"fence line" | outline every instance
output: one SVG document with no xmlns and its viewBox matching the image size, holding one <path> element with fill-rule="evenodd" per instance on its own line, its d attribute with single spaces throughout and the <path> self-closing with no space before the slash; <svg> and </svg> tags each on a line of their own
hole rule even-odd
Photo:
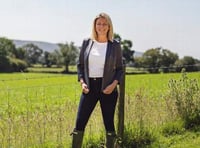
<svg viewBox="0 0 200 148">
<path fill-rule="evenodd" d="M 142 67 L 132 66 L 130 67 L 141 69 L 151 70 L 158 69 L 169 69 L 184 68 L 195 68 L 193 67 L 197 68 L 197 72 L 198 71 L 200 70 L 200 62 L 199 64 L 187 65 L 173 66 L 175 65 L 171 66 L 162 66 L 148 67 Z"/>
<path fill-rule="evenodd" d="M 61 75 L 55 76 L 56 75 L 52 76 L 45 76 L 37 77 L 33 77 L 19 78 L 5 79 L 0 79 L 0 81 L 4 82 L 8 81 L 12 81 L 25 80 L 31 80 L 36 79 L 49 78 L 53 78 L 66 77 L 65 75 Z"/>
</svg>

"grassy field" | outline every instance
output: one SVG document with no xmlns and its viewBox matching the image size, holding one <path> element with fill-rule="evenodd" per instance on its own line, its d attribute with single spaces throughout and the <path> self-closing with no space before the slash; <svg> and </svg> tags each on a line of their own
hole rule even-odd
<svg viewBox="0 0 200 148">
<path fill-rule="evenodd" d="M 15 73 L 11 74 L 0 74 L 0 148 L 14 147 L 25 148 L 46 147 L 50 148 L 57 147 L 64 147 L 69 148 L 71 140 L 70 133 L 73 130 L 80 93 L 80 87 L 76 75 L 54 74 L 24 73 Z M 168 113 L 164 99 L 165 95 L 168 91 L 168 84 L 170 79 L 177 79 L 181 78 L 181 73 L 177 74 L 148 74 L 126 75 L 125 118 L 126 131 L 132 130 L 136 127 L 142 125 L 153 133 L 156 140 L 151 147 L 172 148 L 183 148 L 200 147 L 200 132 L 187 131 L 167 137 L 161 134 L 160 129 L 171 119 Z M 85 147 L 89 147 L 89 141 L 97 141 L 103 137 L 104 137 L 104 128 L 102 122 L 99 105 L 97 107 L 93 113 L 86 129 L 84 143 Z M 200 84 L 200 72 L 195 73 L 188 73 L 187 76 L 192 79 L 197 79 Z"/>
</svg>

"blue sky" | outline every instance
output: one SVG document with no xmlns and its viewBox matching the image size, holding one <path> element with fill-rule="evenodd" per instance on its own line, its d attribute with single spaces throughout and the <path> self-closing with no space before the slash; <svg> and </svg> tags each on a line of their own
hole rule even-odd
<svg viewBox="0 0 200 148">
<path fill-rule="evenodd" d="M 200 59 L 200 0 L 122 0 L 47 0 L 0 0 L 0 37 L 6 37 L 10 39 L 17 39 L 28 40 L 45 41 L 55 43 L 74 42 L 77 46 L 81 45 L 83 39 L 90 36 L 93 18 L 100 12 L 105 12 L 110 15 L 114 26 L 114 32 L 119 34 L 123 39 L 127 39 L 133 41 L 133 50 L 139 51 L 143 52 L 151 48 L 162 47 L 178 54 L 180 58 L 187 55 Z"/>
</svg>

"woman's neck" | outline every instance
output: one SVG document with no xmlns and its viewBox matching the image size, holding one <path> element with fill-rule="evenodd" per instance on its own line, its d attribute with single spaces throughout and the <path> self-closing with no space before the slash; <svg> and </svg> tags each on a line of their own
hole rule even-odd
<svg viewBox="0 0 200 148">
<path fill-rule="evenodd" d="M 108 40 L 106 36 L 99 36 L 97 39 L 98 42 L 107 42 Z"/>
</svg>

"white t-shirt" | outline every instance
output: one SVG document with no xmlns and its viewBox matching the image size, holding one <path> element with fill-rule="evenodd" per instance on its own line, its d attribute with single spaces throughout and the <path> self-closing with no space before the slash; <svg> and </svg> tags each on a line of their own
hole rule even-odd
<svg viewBox="0 0 200 148">
<path fill-rule="evenodd" d="M 89 77 L 93 78 L 96 77 L 103 77 L 103 73 L 104 69 L 105 59 L 107 48 L 107 42 L 102 43 L 95 41 L 94 42 L 94 43 L 91 49 L 89 57 Z"/>
</svg>

